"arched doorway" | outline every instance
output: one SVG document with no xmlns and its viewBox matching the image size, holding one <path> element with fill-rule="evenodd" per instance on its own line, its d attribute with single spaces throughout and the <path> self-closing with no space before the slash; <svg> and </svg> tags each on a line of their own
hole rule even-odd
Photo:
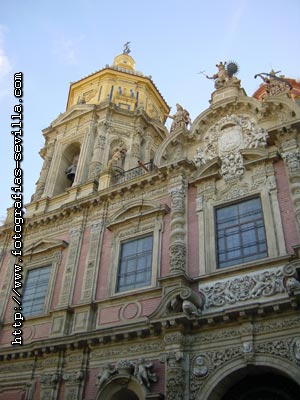
<svg viewBox="0 0 300 400">
<path fill-rule="evenodd" d="M 139 400 L 136 394 L 132 391 L 124 388 L 120 390 L 111 397 L 111 400 Z"/>
<path fill-rule="evenodd" d="M 138 382 L 136 378 L 131 375 L 127 374 L 119 374 L 114 376 L 105 383 L 99 390 L 96 397 L 96 400 L 146 400 L 146 392 L 144 387 Z"/>
<path fill-rule="evenodd" d="M 269 373 L 258 373 L 253 372 L 252 374 L 246 376 L 228 389 L 222 399 L 223 400 L 296 400 L 300 400 L 300 386 L 290 379 L 280 375 L 268 372 Z"/>
</svg>

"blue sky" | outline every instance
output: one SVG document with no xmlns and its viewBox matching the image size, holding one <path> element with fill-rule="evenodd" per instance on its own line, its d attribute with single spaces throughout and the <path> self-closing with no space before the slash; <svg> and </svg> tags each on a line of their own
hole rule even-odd
<svg viewBox="0 0 300 400">
<path fill-rule="evenodd" d="M 6 210 L 12 203 L 10 197 L 13 178 L 13 137 L 10 133 L 11 114 L 16 100 L 13 96 L 13 74 L 21 71 L 24 75 L 24 160 L 22 164 L 24 171 L 24 201 L 28 204 L 43 162 L 38 153 L 45 143 L 41 132 L 65 109 L 70 81 L 77 80 L 112 63 L 115 56 L 122 53 L 124 42 L 131 41 L 131 54 L 136 62 L 136 69 L 152 76 L 155 83 L 174 112 L 177 101 L 189 111 L 193 120 L 209 106 L 210 93 L 214 90 L 213 82 L 196 73 L 204 70 L 209 76 L 216 72 L 215 64 L 220 61 L 235 60 L 240 66 L 239 77 L 248 95 L 252 95 L 261 82 L 253 78 L 256 73 L 269 71 L 273 68 L 292 78 L 300 79 L 300 24 L 300 0 L 277 1 L 233 0 L 208 2 L 199 0 L 173 1 L 166 0 L 146 2 L 140 0 L 114 1 L 89 0 L 57 1 L 17 0 L 12 2 L 2 1 L 0 19 L 0 129 L 1 135 L 0 158 L 1 175 L 0 194 L 0 221 L 5 218 Z"/>
</svg>

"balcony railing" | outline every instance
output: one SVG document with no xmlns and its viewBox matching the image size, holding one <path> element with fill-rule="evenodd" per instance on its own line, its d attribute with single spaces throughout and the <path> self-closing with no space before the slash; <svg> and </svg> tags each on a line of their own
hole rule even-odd
<svg viewBox="0 0 300 400">
<path fill-rule="evenodd" d="M 119 184 L 143 175 L 154 170 L 154 165 L 152 161 L 144 164 L 140 162 L 138 167 L 122 172 L 119 173 L 114 176 L 114 184 Z"/>
</svg>

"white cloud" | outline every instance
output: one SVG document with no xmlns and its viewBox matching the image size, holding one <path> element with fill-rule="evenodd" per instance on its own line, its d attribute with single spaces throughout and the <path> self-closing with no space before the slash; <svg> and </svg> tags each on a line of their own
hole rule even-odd
<svg viewBox="0 0 300 400">
<path fill-rule="evenodd" d="M 59 57 L 59 60 L 63 63 L 70 65 L 73 65 L 78 64 L 77 50 L 75 45 L 73 41 L 72 40 L 65 37 L 61 37 L 56 41 L 55 45 L 54 50 L 55 55 Z"/>
<path fill-rule="evenodd" d="M 9 58 L 6 54 L 4 47 L 4 38 L 6 30 L 6 27 L 2 25 L 0 25 L 0 79 L 1 79 L 5 78 L 12 68 Z"/>
<path fill-rule="evenodd" d="M 233 45 L 234 41 L 238 35 L 241 26 L 242 20 L 245 14 L 245 10 L 247 5 L 247 0 L 241 0 L 234 11 L 231 16 L 231 18 L 228 18 L 228 22 L 226 28 L 225 34 L 223 39 L 223 43 L 222 50 L 226 58 L 228 52 L 231 50 Z"/>
</svg>

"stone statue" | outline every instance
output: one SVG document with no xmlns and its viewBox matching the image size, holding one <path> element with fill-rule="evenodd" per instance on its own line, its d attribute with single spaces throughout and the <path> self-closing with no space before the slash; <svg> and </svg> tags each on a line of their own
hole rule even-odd
<svg viewBox="0 0 300 400">
<path fill-rule="evenodd" d="M 73 159 L 73 161 L 71 165 L 66 169 L 65 174 L 66 174 L 68 179 L 73 183 L 75 178 L 77 167 L 79 155 L 75 155 Z"/>
<path fill-rule="evenodd" d="M 102 372 L 99 373 L 97 377 L 98 379 L 98 386 L 101 387 L 106 381 L 110 379 L 110 377 L 117 373 L 117 369 L 111 364 L 109 363 L 103 367 Z"/>
<path fill-rule="evenodd" d="M 125 160 L 127 150 L 124 148 L 116 148 L 113 153 L 108 165 L 112 167 L 121 167 L 123 166 L 124 158 Z"/>
<path fill-rule="evenodd" d="M 184 128 L 186 129 L 187 127 L 191 122 L 190 116 L 187 110 L 183 109 L 183 108 L 180 104 L 176 104 L 177 111 L 176 112 L 174 115 L 165 115 L 169 118 L 173 119 L 172 126 L 171 124 L 170 133 L 171 133 L 177 129 L 178 128 Z"/>
<path fill-rule="evenodd" d="M 144 359 L 145 358 L 139 358 L 135 364 L 134 375 L 138 380 L 141 385 L 145 385 L 148 389 L 150 386 L 150 382 L 155 382 L 157 381 L 156 374 L 151 372 L 153 365 L 152 363 L 146 363 Z"/>
<path fill-rule="evenodd" d="M 238 72 L 238 67 L 236 63 L 231 62 L 227 65 L 226 61 L 225 63 L 221 62 L 218 64 L 216 64 L 217 69 L 218 67 L 218 72 L 212 76 L 205 75 L 207 79 L 213 79 L 215 82 L 215 89 L 219 89 L 228 85 L 234 85 L 239 86 L 240 84 L 240 80 L 235 77 L 234 74 Z"/>
<path fill-rule="evenodd" d="M 276 73 L 273 69 L 270 73 L 262 73 L 256 74 L 254 78 L 260 77 L 266 85 L 266 95 L 269 96 L 274 96 L 282 94 L 289 94 L 291 95 L 292 86 L 290 82 L 282 76 L 278 77 L 276 74 L 282 71 L 278 71 Z"/>
</svg>

